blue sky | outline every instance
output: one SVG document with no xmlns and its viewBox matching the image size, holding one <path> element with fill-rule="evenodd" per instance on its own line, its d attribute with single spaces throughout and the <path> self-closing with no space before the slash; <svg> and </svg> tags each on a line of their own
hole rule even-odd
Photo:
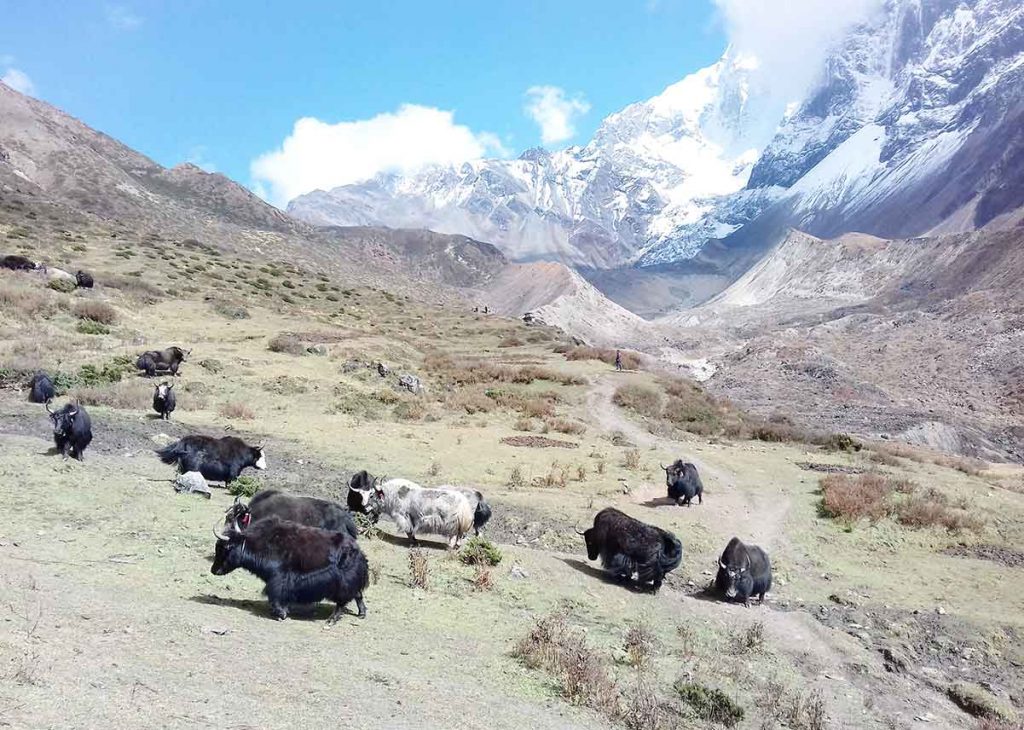
<svg viewBox="0 0 1024 730">
<path fill-rule="evenodd" d="M 191 158 L 251 186 L 253 160 L 280 148 L 300 118 L 311 118 L 311 134 L 333 134 L 335 123 L 377 119 L 374 124 L 344 127 L 343 131 L 365 148 L 374 146 L 381 134 L 425 136 L 406 144 L 448 149 L 454 157 L 476 144 L 485 154 L 515 154 L 546 139 L 552 149 L 588 139 L 602 117 L 633 101 L 646 98 L 721 55 L 726 39 L 713 0 L 575 0 L 498 2 L 240 2 L 225 0 L 104 3 L 106 2 L 6 2 L 0 32 L 0 75 L 32 89 L 34 94 L 169 166 Z"/>
</svg>

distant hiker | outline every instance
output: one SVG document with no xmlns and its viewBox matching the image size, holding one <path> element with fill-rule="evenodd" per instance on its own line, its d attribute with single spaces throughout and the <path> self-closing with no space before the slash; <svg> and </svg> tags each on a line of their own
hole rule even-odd
<svg viewBox="0 0 1024 730">
<path fill-rule="evenodd" d="M 616 371 L 622 371 L 623 367 L 622 366 L 621 350 L 616 350 L 615 361 L 615 365 Z"/>
</svg>

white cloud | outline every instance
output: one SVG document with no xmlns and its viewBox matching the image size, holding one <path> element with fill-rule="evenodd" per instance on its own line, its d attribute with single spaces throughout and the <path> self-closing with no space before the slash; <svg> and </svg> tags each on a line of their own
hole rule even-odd
<svg viewBox="0 0 1024 730">
<path fill-rule="evenodd" d="M 569 140 L 575 133 L 574 119 L 590 111 L 590 104 L 580 95 L 566 99 L 565 90 L 555 86 L 534 86 L 527 90 L 524 111 L 540 127 L 542 143 L 546 145 Z"/>
<path fill-rule="evenodd" d="M 111 4 L 104 5 L 104 14 L 109 24 L 118 29 L 123 30 L 132 30 L 142 25 L 143 19 L 129 8 L 123 5 Z"/>
<path fill-rule="evenodd" d="M 366 180 L 381 172 L 410 172 L 430 164 L 454 164 L 492 154 L 503 156 L 509 154 L 494 134 L 473 132 L 469 127 L 454 123 L 453 112 L 412 104 L 404 104 L 396 112 L 380 114 L 370 119 L 331 124 L 309 117 L 299 119 L 278 150 L 260 155 L 250 165 L 254 192 L 278 206 L 282 206 L 300 194 Z"/>
<path fill-rule="evenodd" d="M 34 84 L 28 75 L 24 72 L 16 68 L 8 68 L 0 79 L 0 81 L 16 91 L 28 95 L 34 95 L 36 90 Z"/>
<path fill-rule="evenodd" d="M 761 78 L 772 95 L 785 100 L 796 98 L 802 94 L 821 72 L 825 55 L 846 30 L 882 8 L 885 0 L 714 0 L 722 17 L 730 45 L 738 52 L 756 57 Z"/>
</svg>

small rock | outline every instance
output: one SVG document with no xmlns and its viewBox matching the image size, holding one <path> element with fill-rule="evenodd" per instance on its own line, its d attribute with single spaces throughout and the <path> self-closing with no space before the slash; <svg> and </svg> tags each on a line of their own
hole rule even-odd
<svg viewBox="0 0 1024 730">
<path fill-rule="evenodd" d="M 191 471 L 177 476 L 174 482 L 175 491 L 181 493 L 198 493 L 208 499 L 212 496 L 211 492 L 205 480 L 200 472 L 196 471 Z"/>
<path fill-rule="evenodd" d="M 510 578 L 515 579 L 522 580 L 527 579 L 529 575 L 521 566 L 517 565 L 513 565 L 511 569 L 509 574 Z"/>
<path fill-rule="evenodd" d="M 690 587 L 695 587 L 696 583 L 692 580 L 688 580 L 686 584 Z"/>
<path fill-rule="evenodd" d="M 324 356 L 328 355 L 329 351 L 327 345 L 320 343 L 316 343 L 307 348 L 307 352 L 311 354 L 320 356 Z"/>
<path fill-rule="evenodd" d="M 910 666 L 906 657 L 897 650 L 891 647 L 885 647 L 881 650 L 884 666 L 888 672 L 900 674 L 906 672 Z"/>
<path fill-rule="evenodd" d="M 936 613 L 939 615 L 945 615 L 946 613 L 946 609 L 942 606 L 941 605 L 936 608 Z"/>
<path fill-rule="evenodd" d="M 225 627 L 208 627 L 203 627 L 203 632 L 216 635 L 221 636 L 228 634 L 231 630 Z"/>
<path fill-rule="evenodd" d="M 708 576 L 712 575 L 712 572 L 710 570 L 706 569 L 702 571 L 702 575 Z"/>
<path fill-rule="evenodd" d="M 165 446 L 175 441 L 176 439 L 162 432 L 151 436 L 151 441 L 160 447 Z"/>
</svg>

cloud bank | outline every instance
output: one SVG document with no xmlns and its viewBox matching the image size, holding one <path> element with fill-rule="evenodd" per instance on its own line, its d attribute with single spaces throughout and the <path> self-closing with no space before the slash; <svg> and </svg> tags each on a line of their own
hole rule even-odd
<svg viewBox="0 0 1024 730">
<path fill-rule="evenodd" d="M 869 18 L 884 7 L 884 0 L 715 0 L 731 47 L 740 53 L 757 57 L 762 82 L 772 95 L 789 101 L 798 98 L 820 74 L 826 54 L 850 27 Z"/>
<path fill-rule="evenodd" d="M 384 113 L 369 119 L 331 124 L 312 117 L 300 118 L 278 150 L 261 155 L 250 164 L 255 192 L 280 208 L 300 194 L 366 180 L 382 172 L 411 172 L 430 164 L 455 164 L 492 154 L 502 156 L 508 154 L 496 136 L 487 132 L 476 133 L 467 126 L 454 123 L 454 112 L 405 103 L 394 113 Z"/>
<path fill-rule="evenodd" d="M 28 75 L 22 71 L 16 68 L 8 68 L 0 79 L 0 81 L 16 91 L 28 95 L 34 95 L 36 90 L 34 84 Z"/>
<path fill-rule="evenodd" d="M 585 114 L 590 110 L 590 105 L 580 94 L 568 99 L 564 90 L 555 86 L 533 86 L 527 90 L 524 111 L 540 127 L 542 144 L 547 145 L 562 142 L 571 138 L 576 131 L 574 122 L 576 118 Z"/>
</svg>

